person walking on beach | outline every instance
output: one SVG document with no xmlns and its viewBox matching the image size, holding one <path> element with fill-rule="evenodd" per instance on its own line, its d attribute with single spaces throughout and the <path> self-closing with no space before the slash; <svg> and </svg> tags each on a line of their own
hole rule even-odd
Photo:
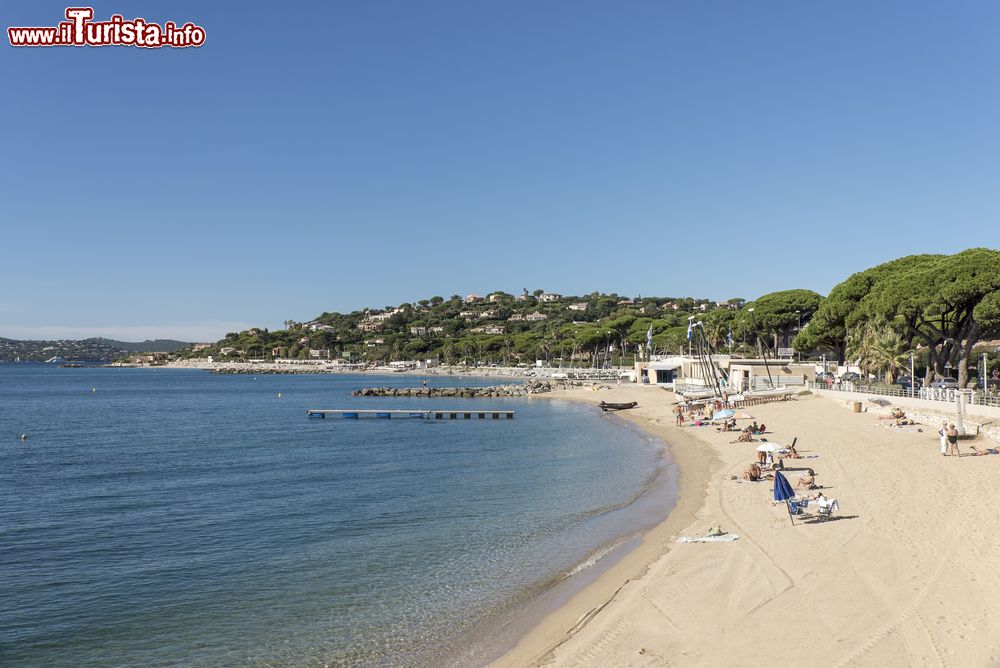
<svg viewBox="0 0 1000 668">
<path fill-rule="evenodd" d="M 949 455 L 953 449 L 956 456 L 961 456 L 957 444 L 959 434 L 954 424 L 950 424 L 947 435 Z"/>
<path fill-rule="evenodd" d="M 939 430 L 940 444 L 940 449 L 942 456 L 947 456 L 948 444 L 947 431 L 948 433 L 948 425 L 947 421 L 942 421 L 941 426 Z"/>
</svg>

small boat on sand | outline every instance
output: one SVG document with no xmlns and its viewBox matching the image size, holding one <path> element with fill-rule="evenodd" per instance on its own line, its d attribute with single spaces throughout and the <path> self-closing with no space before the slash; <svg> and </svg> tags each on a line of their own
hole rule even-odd
<svg viewBox="0 0 1000 668">
<path fill-rule="evenodd" d="M 599 406 L 603 412 L 611 411 L 626 410 L 634 408 L 639 404 L 637 402 L 619 403 L 611 403 L 600 401 Z"/>
</svg>

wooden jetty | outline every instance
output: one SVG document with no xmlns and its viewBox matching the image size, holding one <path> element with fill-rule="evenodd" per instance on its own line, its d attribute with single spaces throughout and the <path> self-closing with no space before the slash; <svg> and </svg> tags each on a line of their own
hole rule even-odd
<svg viewBox="0 0 1000 668">
<path fill-rule="evenodd" d="M 386 419 L 474 419 L 500 418 L 513 419 L 515 414 L 515 410 L 478 409 L 474 410 L 406 409 L 311 409 L 306 411 L 308 418 L 326 418 L 328 415 L 345 419 L 356 419 L 364 417 Z"/>
</svg>

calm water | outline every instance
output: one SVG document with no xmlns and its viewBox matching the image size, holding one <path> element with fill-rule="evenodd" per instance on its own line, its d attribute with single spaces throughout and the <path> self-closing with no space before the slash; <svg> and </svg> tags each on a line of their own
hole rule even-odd
<svg viewBox="0 0 1000 668">
<path fill-rule="evenodd" d="M 558 401 L 350 398 L 349 391 L 367 385 L 417 385 L 418 378 L 338 376 L 214 376 L 201 371 L 167 370 L 56 369 L 46 365 L 0 364 L 0 666 L 410 665 L 484 662 L 503 640 L 492 633 L 549 585 L 591 562 L 595 551 L 651 520 L 649 503 L 631 503 L 666 466 L 659 443 L 616 425 L 593 410 Z M 499 406 L 519 411 L 514 421 L 307 420 L 305 408 L 440 406 Z M 477 381 L 431 378 L 431 384 L 474 385 Z M 665 514 L 666 496 L 652 514 Z"/>
</svg>

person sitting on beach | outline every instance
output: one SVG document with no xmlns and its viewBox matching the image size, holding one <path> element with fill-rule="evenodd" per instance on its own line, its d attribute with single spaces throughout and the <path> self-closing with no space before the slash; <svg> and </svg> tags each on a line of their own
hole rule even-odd
<svg viewBox="0 0 1000 668">
<path fill-rule="evenodd" d="M 752 442 L 752 434 L 748 430 L 744 429 L 740 434 L 737 440 L 731 442 L 733 443 L 748 442 Z"/>
<path fill-rule="evenodd" d="M 815 473 L 811 468 L 806 470 L 806 475 L 800 476 L 797 480 L 795 487 L 798 488 L 811 489 L 815 488 Z"/>
<path fill-rule="evenodd" d="M 760 480 L 761 476 L 761 468 L 756 464 L 752 464 L 748 469 L 744 471 L 742 475 L 742 479 L 752 481 L 756 481 Z"/>
<path fill-rule="evenodd" d="M 891 417 L 894 419 L 900 419 L 905 418 L 905 413 L 901 409 L 897 407 L 891 411 Z"/>
<path fill-rule="evenodd" d="M 751 433 L 757 433 L 759 429 L 758 425 L 756 421 L 754 421 L 748 428 Z"/>
</svg>

